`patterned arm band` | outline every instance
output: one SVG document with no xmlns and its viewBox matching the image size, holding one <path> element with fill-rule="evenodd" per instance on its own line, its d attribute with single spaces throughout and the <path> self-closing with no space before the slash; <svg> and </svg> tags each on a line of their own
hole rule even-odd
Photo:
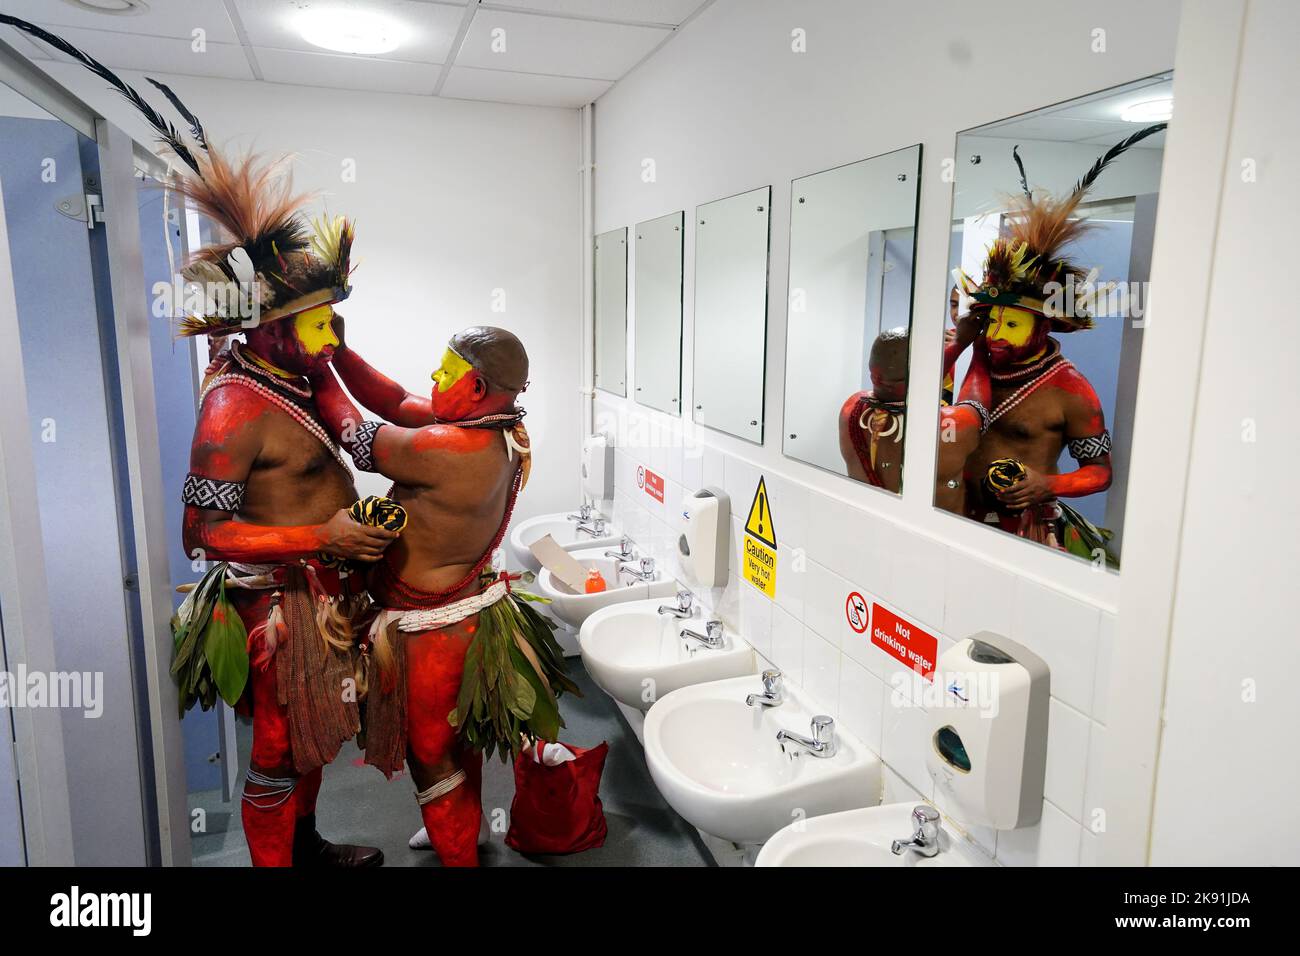
<svg viewBox="0 0 1300 956">
<path fill-rule="evenodd" d="M 374 461 L 373 446 L 374 438 L 384 423 L 375 421 L 365 421 L 357 427 L 354 438 L 349 445 L 349 450 L 352 456 L 355 467 L 362 471 L 371 472 L 377 471 Z"/>
<path fill-rule="evenodd" d="M 208 478 L 194 473 L 188 473 L 183 484 L 182 497 L 184 504 L 217 511 L 236 512 L 242 507 L 247 483 Z"/>
<path fill-rule="evenodd" d="M 1072 457 L 1080 461 L 1102 457 L 1110 453 L 1112 445 L 1111 435 L 1107 430 L 1098 435 L 1069 441 L 1067 446 Z"/>
<path fill-rule="evenodd" d="M 954 407 L 965 405 L 969 406 L 977 412 L 980 421 L 979 432 L 982 436 L 987 431 L 991 423 L 991 417 L 989 412 L 982 403 L 972 399 L 965 399 L 955 403 Z"/>
</svg>

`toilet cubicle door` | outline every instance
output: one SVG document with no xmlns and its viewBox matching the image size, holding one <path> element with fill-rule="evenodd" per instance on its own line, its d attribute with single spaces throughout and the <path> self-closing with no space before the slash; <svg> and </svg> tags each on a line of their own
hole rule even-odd
<svg viewBox="0 0 1300 956">
<path fill-rule="evenodd" d="M 189 231 L 200 228 L 201 219 L 190 210 L 188 220 L 181 196 L 165 191 L 154 177 L 141 179 L 137 195 L 140 225 L 140 250 L 151 321 L 149 334 L 164 500 L 168 572 L 172 585 L 198 581 L 206 567 L 184 551 L 182 540 L 183 505 L 180 491 L 189 468 L 190 446 L 197 418 L 198 384 L 201 373 L 193 339 L 176 337 L 175 323 L 154 307 L 164 294 L 175 297 L 175 272 L 186 258 L 186 251 L 199 240 L 187 241 Z M 233 714 L 220 700 L 214 710 L 190 709 L 182 720 L 186 793 L 221 789 L 229 801 L 236 772 L 233 733 Z M 185 595 L 174 592 L 171 597 L 173 608 L 179 607 Z M 228 724 L 232 738 L 222 739 Z"/>
<path fill-rule="evenodd" d="M 39 540 L 9 538 L 24 560 L 41 565 L 4 595 L 6 659 L 18 657 L 28 676 L 22 704 L 34 710 L 57 710 L 62 731 L 51 731 L 49 723 L 31 727 L 29 748 L 48 747 L 50 733 L 60 732 L 74 860 L 83 865 L 142 865 L 149 861 L 156 826 L 147 820 L 154 787 L 142 762 L 137 646 L 140 642 L 133 536 L 123 530 L 130 513 L 119 492 L 126 480 L 120 468 L 121 413 L 115 353 L 106 265 L 96 206 L 102 201 L 98 143 L 9 93 L 0 116 L 0 174 L 14 322 L 0 323 L 0 348 L 20 360 L 2 398 L 24 415 L 25 448 L 15 427 L 4 435 L 6 464 L 26 463 L 32 480 L 25 501 L 14 500 L 13 488 L 1 504 L 12 527 L 14 510 L 27 507 L 38 520 L 27 527 Z M 34 614 L 23 618 L 23 646 L 10 641 L 11 597 L 28 602 L 42 585 L 47 595 L 44 621 Z M 25 814 L 52 795 L 44 785 L 33 794 L 20 753 L 18 782 Z M 31 674 L 45 675 L 46 698 L 38 698 Z M 52 651 L 52 659 L 37 660 L 42 638 Z"/>
</svg>

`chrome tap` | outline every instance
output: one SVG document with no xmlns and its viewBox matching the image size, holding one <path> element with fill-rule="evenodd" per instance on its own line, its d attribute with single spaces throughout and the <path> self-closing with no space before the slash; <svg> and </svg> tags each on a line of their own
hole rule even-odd
<svg viewBox="0 0 1300 956">
<path fill-rule="evenodd" d="M 689 642 L 693 641 L 708 649 L 719 649 L 724 646 L 723 623 L 719 620 L 708 620 L 706 624 L 706 634 L 701 634 L 689 628 L 682 628 L 679 636 Z"/>
<path fill-rule="evenodd" d="M 693 594 L 689 590 L 679 589 L 676 596 L 676 606 L 666 605 L 660 605 L 657 612 L 661 615 L 670 615 L 679 619 L 685 619 L 691 617 L 693 610 Z"/>
<path fill-rule="evenodd" d="M 604 553 L 605 556 L 614 558 L 620 561 L 629 561 L 635 557 L 635 553 L 632 548 L 632 544 L 631 539 L 625 535 L 621 537 L 619 544 L 619 551 L 607 550 Z"/>
<path fill-rule="evenodd" d="M 891 850 L 894 855 L 901 855 L 906 851 L 912 851 L 925 858 L 931 858 L 937 855 L 940 849 L 938 839 L 940 814 L 931 806 L 923 804 L 915 806 L 912 812 L 912 820 L 916 828 L 910 839 L 891 841 Z"/>
<path fill-rule="evenodd" d="M 776 738 L 783 751 L 787 752 L 787 745 L 795 747 L 794 757 L 805 751 L 817 758 L 828 758 L 834 756 L 837 749 L 833 719 L 826 715 L 816 715 L 811 718 L 812 737 L 807 737 L 784 729 L 777 731 Z"/>
<path fill-rule="evenodd" d="M 631 568 L 632 561 L 619 561 L 616 566 L 619 572 L 641 581 L 652 581 L 655 575 L 655 563 L 653 557 L 642 557 L 638 563 L 639 570 Z"/>
<path fill-rule="evenodd" d="M 600 537 L 605 535 L 606 531 L 605 518 L 596 515 L 590 524 L 580 521 L 575 528 L 575 532 L 587 534 L 593 537 Z"/>
<path fill-rule="evenodd" d="M 761 677 L 764 689 L 763 694 L 749 694 L 746 698 L 746 705 L 768 707 L 780 705 L 784 701 L 783 690 L 783 678 L 781 672 L 775 669 L 763 670 Z"/>
<path fill-rule="evenodd" d="M 571 514 L 566 516 L 567 520 L 578 521 L 584 523 L 590 521 L 592 517 L 592 505 L 584 503 L 580 507 L 578 514 Z"/>
</svg>

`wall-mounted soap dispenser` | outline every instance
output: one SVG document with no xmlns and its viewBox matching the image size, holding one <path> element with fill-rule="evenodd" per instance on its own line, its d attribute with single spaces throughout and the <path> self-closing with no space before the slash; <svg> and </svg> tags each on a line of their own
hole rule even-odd
<svg viewBox="0 0 1300 956">
<path fill-rule="evenodd" d="M 602 434 L 594 434 L 586 437 L 583 442 L 581 461 L 581 486 L 584 497 L 593 501 L 610 501 L 614 495 L 613 482 L 614 478 L 613 447 L 606 436 Z"/>
<path fill-rule="evenodd" d="M 1034 825 L 1041 818 L 1046 762 L 1050 683 L 1048 664 L 1022 645 L 986 630 L 961 641 L 939 658 L 934 679 L 943 682 L 942 704 L 930 710 L 931 735 L 926 764 L 936 784 L 936 799 L 952 806 L 953 816 L 967 823 L 1007 830 Z"/>
<path fill-rule="evenodd" d="M 720 489 L 708 487 L 683 498 L 679 520 L 678 552 L 683 572 L 689 583 L 706 588 L 726 586 L 729 570 L 730 503 L 728 495 Z"/>
</svg>

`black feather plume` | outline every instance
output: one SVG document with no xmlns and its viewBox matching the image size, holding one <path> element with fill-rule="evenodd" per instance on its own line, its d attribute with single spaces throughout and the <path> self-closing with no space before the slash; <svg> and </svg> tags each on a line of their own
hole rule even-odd
<svg viewBox="0 0 1300 956">
<path fill-rule="evenodd" d="M 1013 147 L 1013 158 L 1019 170 L 1019 178 L 1021 187 L 1026 197 L 1032 200 L 1032 194 L 1028 185 L 1024 165 L 1018 153 L 1018 144 Z"/>
<path fill-rule="evenodd" d="M 1102 156 L 1095 163 L 1081 179 L 1075 185 L 1072 196 L 1079 196 L 1091 188 L 1103 170 L 1115 159 L 1135 144 L 1150 136 L 1167 128 L 1167 122 L 1160 122 L 1144 128 L 1113 146 Z"/>
<path fill-rule="evenodd" d="M 191 135 L 199 146 L 206 152 L 209 150 L 204 129 L 200 121 L 183 103 L 170 87 L 150 77 L 146 77 L 147 81 L 161 91 L 181 116 L 189 125 Z"/>
<path fill-rule="evenodd" d="M 87 69 L 107 82 L 139 111 L 175 155 L 201 177 L 202 173 L 193 155 L 180 137 L 176 129 L 142 98 L 139 93 L 101 63 L 61 38 L 29 22 L 0 13 L 0 24 L 11 26 L 38 39 L 57 50 L 71 57 Z"/>
</svg>

